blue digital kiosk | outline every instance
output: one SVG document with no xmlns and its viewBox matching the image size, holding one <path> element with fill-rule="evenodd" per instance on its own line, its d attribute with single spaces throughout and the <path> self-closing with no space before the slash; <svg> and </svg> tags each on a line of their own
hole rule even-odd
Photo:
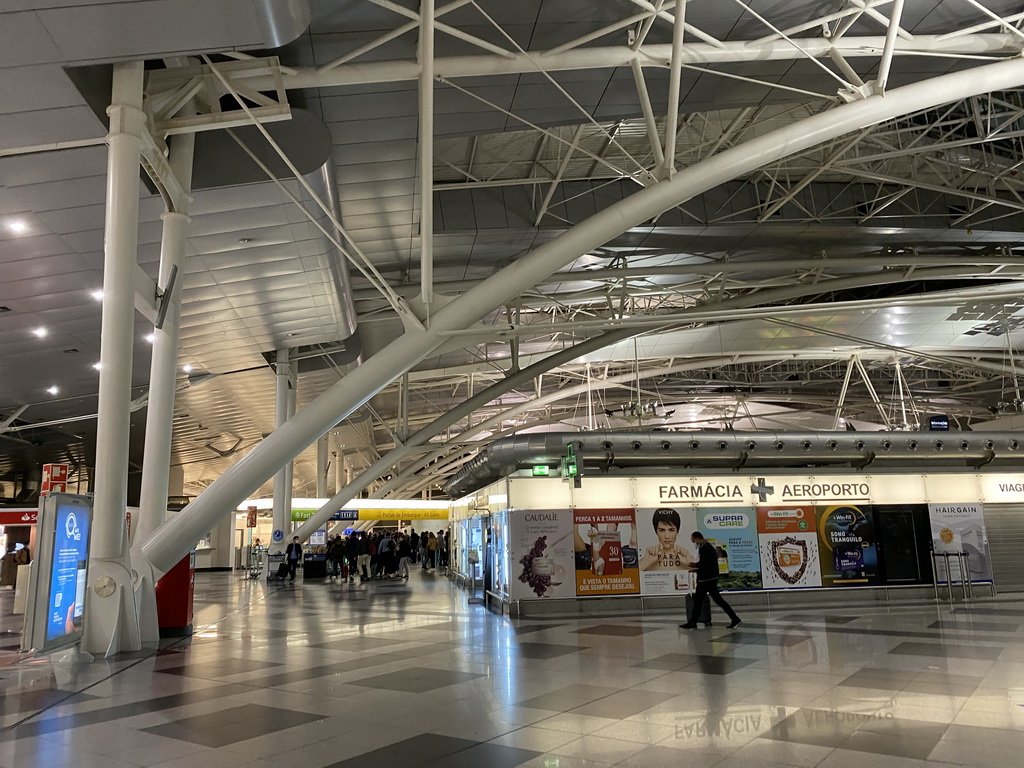
<svg viewBox="0 0 1024 768">
<path fill-rule="evenodd" d="M 41 499 L 37 525 L 37 552 L 33 563 L 29 589 L 29 609 L 26 614 L 26 627 L 22 649 L 45 653 L 75 644 L 81 638 L 87 593 L 89 544 L 93 511 L 91 496 L 53 493 Z"/>
</svg>

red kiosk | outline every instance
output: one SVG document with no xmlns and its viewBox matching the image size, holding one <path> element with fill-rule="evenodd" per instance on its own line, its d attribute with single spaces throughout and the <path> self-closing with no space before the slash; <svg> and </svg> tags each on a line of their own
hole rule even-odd
<svg viewBox="0 0 1024 768">
<path fill-rule="evenodd" d="M 160 637 L 185 637 L 193 634 L 193 606 L 195 575 L 195 551 L 193 550 L 180 561 L 156 583 L 156 596 Z"/>
</svg>

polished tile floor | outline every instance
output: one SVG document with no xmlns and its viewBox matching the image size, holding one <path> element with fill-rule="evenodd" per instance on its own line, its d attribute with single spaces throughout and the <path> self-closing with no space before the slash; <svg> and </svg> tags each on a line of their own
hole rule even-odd
<svg viewBox="0 0 1024 768">
<path fill-rule="evenodd" d="M 1024 601 L 1013 595 L 964 605 L 924 603 L 886 607 L 858 605 L 855 594 L 841 609 L 746 610 L 737 632 L 717 626 L 690 632 L 678 629 L 679 617 L 657 614 L 512 621 L 471 605 L 440 576 L 413 571 L 411 581 L 362 584 L 302 583 L 280 587 L 220 573 L 197 576 L 197 635 L 153 652 L 85 665 L 59 657 L 19 661 L 9 594 L 0 594 L 0 767 L 9 768 L 59 767 L 260 768 L 552 768 L 697 766 L 727 768 L 790 766 L 833 768 L 910 768 L 914 766 L 1015 766 L 1024 763 Z"/>
</svg>

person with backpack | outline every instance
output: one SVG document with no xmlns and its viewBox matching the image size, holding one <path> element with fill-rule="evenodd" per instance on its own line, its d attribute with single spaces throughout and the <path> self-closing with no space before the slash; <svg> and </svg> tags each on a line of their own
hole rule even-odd
<svg viewBox="0 0 1024 768">
<path fill-rule="evenodd" d="M 437 537 L 433 532 L 430 532 L 427 542 L 427 548 L 426 561 L 428 565 L 427 569 L 431 570 L 435 567 L 439 544 Z"/>
<path fill-rule="evenodd" d="M 391 577 L 395 569 L 395 543 L 390 534 L 386 532 L 381 535 L 378 544 L 378 576 L 383 577 Z"/>
</svg>

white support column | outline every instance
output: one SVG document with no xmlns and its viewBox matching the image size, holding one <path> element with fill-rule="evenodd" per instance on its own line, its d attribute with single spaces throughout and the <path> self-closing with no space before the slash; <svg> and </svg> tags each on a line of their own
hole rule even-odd
<svg viewBox="0 0 1024 768">
<path fill-rule="evenodd" d="M 672 179 L 642 189 L 538 247 L 434 313 L 430 329 L 410 329 L 326 391 L 224 473 L 203 494 L 143 544 L 143 553 L 156 570 L 168 569 L 182 555 L 183 547 L 205 533 L 222 515 L 227 514 L 284 464 L 399 376 L 443 346 L 453 331 L 464 329 L 572 261 L 626 231 L 722 183 L 809 148 L 888 119 L 977 94 L 1020 87 L 1024 80 L 1024 59 L 1015 59 L 943 75 L 893 90 L 887 98 L 872 97 L 845 104 L 786 125 L 710 157 L 677 173 Z"/>
<path fill-rule="evenodd" d="M 288 460 L 274 476 L 273 491 L 273 530 L 282 532 L 284 538 L 276 542 L 272 541 L 270 547 L 273 552 L 283 551 L 289 538 L 291 523 L 293 461 Z M 278 431 L 287 424 L 294 412 L 293 385 L 292 367 L 290 361 L 290 349 L 278 349 L 276 359 L 276 374 L 275 407 L 276 427 Z"/>
<path fill-rule="evenodd" d="M 419 171 L 421 262 L 421 300 L 429 312 L 433 297 L 433 259 L 432 255 L 433 233 L 433 165 L 434 81 L 434 46 L 435 0 L 421 0 L 420 7 L 421 20 L 418 55 L 419 65 Z"/>
<path fill-rule="evenodd" d="M 855 365 L 853 356 L 848 363 L 836 408 L 832 430 L 834 431 L 838 430 L 842 417 L 842 410 L 847 394 L 853 370 Z"/>
<path fill-rule="evenodd" d="M 184 276 L 188 215 L 186 211 L 167 211 L 161 216 L 163 223 L 158 286 L 166 292 L 173 272 L 177 269 L 177 278 L 169 293 L 165 293 L 163 301 L 168 303 L 163 328 L 155 329 L 152 355 L 138 526 L 136 535 L 143 541 L 165 522 L 167 507 L 168 485 L 180 326 L 182 286 Z M 171 140 L 170 162 L 173 171 L 186 192 L 190 192 L 195 138 L 193 133 L 174 136 Z"/>
<path fill-rule="evenodd" d="M 678 124 L 678 120 L 685 23 L 686 2 L 678 0 L 675 10 L 670 71 L 669 89 L 664 141 L 664 160 L 663 173 L 658 176 L 670 179 L 674 175 L 675 167 L 676 136 Z"/>
<path fill-rule="evenodd" d="M 143 542 L 166 521 L 170 479 L 170 463 L 182 296 L 188 221 L 187 202 L 184 210 L 167 211 L 162 216 L 163 224 L 158 284 L 165 293 L 162 300 L 168 304 L 162 328 L 154 328 L 154 339 L 150 373 L 143 465 L 137 528 L 133 540 Z M 136 558 L 133 551 L 133 560 L 138 562 L 135 592 L 141 639 L 144 645 L 156 646 L 160 639 L 155 590 L 158 577 L 146 564 L 144 558 Z M 187 195 L 191 190 L 195 138 L 194 134 L 186 133 L 171 138 L 170 168 Z M 169 284 L 176 269 L 177 273 L 174 284 Z"/>
<path fill-rule="evenodd" d="M 329 439 L 328 435 L 324 435 L 317 441 L 316 486 L 316 494 L 317 498 L 327 498 L 328 489 L 328 484 L 327 480 L 329 457 Z"/>
<path fill-rule="evenodd" d="M 664 167 L 665 160 L 660 138 L 657 131 L 656 120 L 651 103 L 649 93 L 639 59 L 633 58 L 630 63 L 634 78 L 635 87 L 638 95 L 648 134 L 655 166 L 657 168 Z"/>
<path fill-rule="evenodd" d="M 96 452 L 94 516 L 90 547 L 88 610 L 86 614 L 83 648 L 87 653 L 107 655 L 142 649 L 128 547 L 126 512 L 134 323 L 135 286 L 142 137 L 146 127 L 142 104 L 144 77 L 143 62 L 114 64 L 111 105 L 107 110 L 109 119 L 102 320 Z"/>
<path fill-rule="evenodd" d="M 887 83 L 893 55 L 897 40 L 897 36 L 900 26 L 904 4 L 904 0 L 894 0 L 892 7 L 882 55 L 876 80 L 876 85 L 878 93 L 884 93 Z"/>
</svg>

